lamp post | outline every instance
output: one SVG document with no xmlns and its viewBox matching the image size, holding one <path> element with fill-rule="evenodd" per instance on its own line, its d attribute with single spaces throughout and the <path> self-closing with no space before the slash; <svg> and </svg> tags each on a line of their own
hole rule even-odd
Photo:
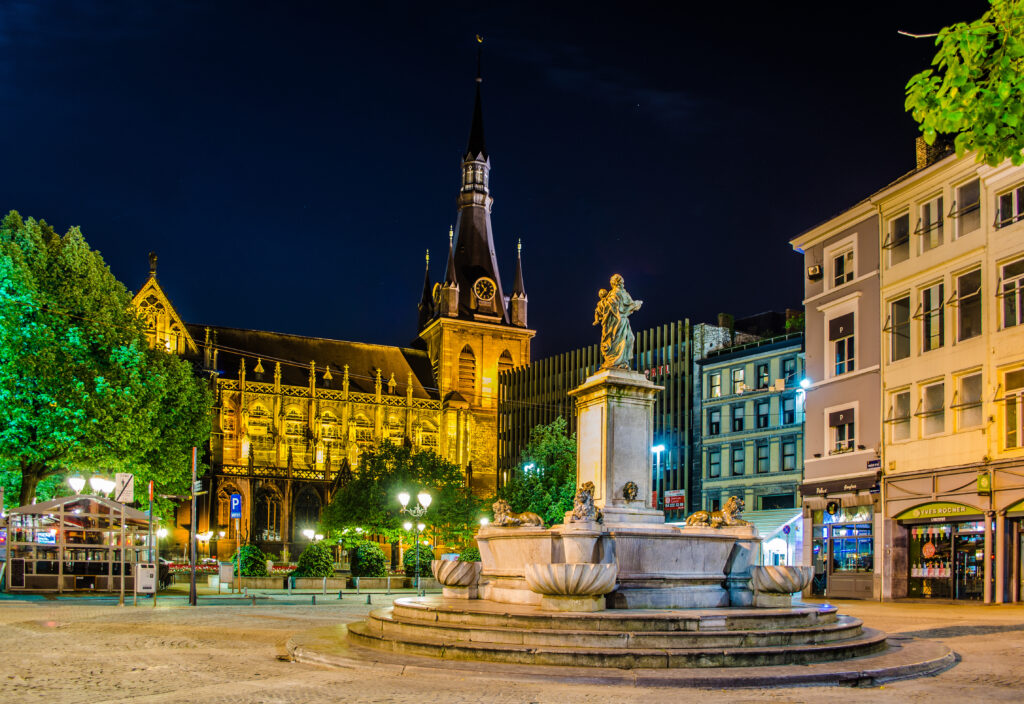
<svg viewBox="0 0 1024 704">
<path fill-rule="evenodd" d="M 407 513 L 415 518 L 420 518 L 427 512 L 432 500 L 432 496 L 423 490 L 417 495 L 418 505 L 413 507 L 409 507 L 410 494 L 404 491 L 399 493 L 398 499 L 402 507 L 400 513 Z M 425 528 L 424 523 L 417 523 L 415 536 L 416 542 L 416 589 L 419 590 L 420 582 L 419 576 L 420 566 L 420 559 L 419 532 Z M 412 527 L 408 521 L 405 525 L 407 530 Z"/>
<path fill-rule="evenodd" d="M 665 447 L 662 443 L 657 445 L 652 446 L 651 451 L 655 453 L 656 459 L 655 486 L 655 504 L 654 508 L 658 509 L 658 503 L 661 498 L 661 482 L 660 461 L 661 453 L 665 451 Z"/>
</svg>

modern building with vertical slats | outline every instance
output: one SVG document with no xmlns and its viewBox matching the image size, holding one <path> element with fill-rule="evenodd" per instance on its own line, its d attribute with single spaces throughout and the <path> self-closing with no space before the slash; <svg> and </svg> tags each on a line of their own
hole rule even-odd
<svg viewBox="0 0 1024 704">
<path fill-rule="evenodd" d="M 681 320 L 637 332 L 633 368 L 665 388 L 655 396 L 653 445 L 664 445 L 664 450 L 652 455 L 652 486 L 660 487 L 658 506 L 665 508 L 668 520 L 675 520 L 684 516 L 689 505 L 691 450 L 692 386 L 694 364 L 692 331 L 688 320 Z M 540 424 L 550 423 L 560 416 L 567 420 L 570 432 L 576 432 L 576 421 L 572 399 L 566 394 L 599 369 L 601 362 L 598 343 L 499 373 L 498 440 L 498 481 L 500 486 L 519 470 L 521 453 L 528 442 L 531 429 Z M 655 476 L 660 465 L 661 481 Z"/>
</svg>

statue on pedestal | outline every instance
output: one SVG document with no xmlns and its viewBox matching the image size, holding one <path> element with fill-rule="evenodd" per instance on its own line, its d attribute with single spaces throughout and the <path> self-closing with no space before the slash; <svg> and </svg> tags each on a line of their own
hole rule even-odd
<svg viewBox="0 0 1024 704">
<path fill-rule="evenodd" d="M 616 273 L 610 280 L 611 290 L 601 289 L 599 293 L 599 301 L 595 310 L 594 325 L 601 325 L 602 331 L 600 349 L 603 358 L 602 369 L 629 369 L 633 354 L 635 338 L 627 317 L 641 308 L 643 301 L 639 300 L 634 301 L 626 290 L 622 276 Z"/>
</svg>

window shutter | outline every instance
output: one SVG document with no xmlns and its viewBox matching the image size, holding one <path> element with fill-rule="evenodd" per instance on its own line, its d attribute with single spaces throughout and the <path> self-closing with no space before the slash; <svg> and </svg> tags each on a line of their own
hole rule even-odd
<svg viewBox="0 0 1024 704">
<path fill-rule="evenodd" d="M 834 427 L 847 424 L 853 422 L 854 418 L 854 408 L 833 412 L 829 414 L 829 427 Z"/>
<path fill-rule="evenodd" d="M 834 341 L 848 336 L 854 334 L 854 313 L 851 312 L 829 321 L 829 340 Z"/>
</svg>

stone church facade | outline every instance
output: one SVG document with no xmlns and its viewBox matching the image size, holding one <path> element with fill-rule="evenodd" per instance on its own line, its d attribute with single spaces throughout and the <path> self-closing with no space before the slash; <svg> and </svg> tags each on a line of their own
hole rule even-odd
<svg viewBox="0 0 1024 704">
<path fill-rule="evenodd" d="M 150 255 L 150 275 L 133 300 L 148 325 L 150 343 L 192 359 L 198 372 L 209 379 L 215 396 L 213 430 L 209 445 L 210 468 L 197 508 L 197 533 L 213 533 L 199 553 L 226 558 L 240 543 L 255 542 L 271 553 L 295 553 L 304 545 L 303 530 L 315 529 L 322 510 L 345 477 L 356 470 L 361 453 L 383 439 L 435 451 L 463 468 L 468 485 L 480 496 L 494 492 L 497 480 L 497 373 L 529 363 L 532 332 L 527 326 L 527 301 L 518 251 L 512 293 L 505 295 L 497 262 L 491 225 L 490 162 L 484 139 L 479 76 L 470 136 L 463 162 L 456 227 L 450 232 L 444 280 L 431 284 L 428 259 L 419 309 L 417 342 L 408 348 L 224 327 L 194 325 L 182 321 L 156 277 L 156 255 Z M 184 547 L 191 521 L 188 504 L 180 507 L 174 540 Z M 232 493 L 242 494 L 242 520 L 229 519 L 229 500 Z"/>
</svg>

